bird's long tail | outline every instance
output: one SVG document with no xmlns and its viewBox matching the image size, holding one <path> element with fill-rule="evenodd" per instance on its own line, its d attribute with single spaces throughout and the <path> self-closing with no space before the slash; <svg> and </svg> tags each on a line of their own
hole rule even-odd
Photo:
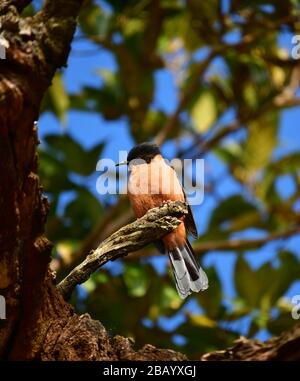
<svg viewBox="0 0 300 381">
<path fill-rule="evenodd" d="M 168 251 L 168 253 L 172 266 L 174 274 L 176 285 L 177 290 L 181 298 L 185 298 L 193 292 L 198 292 L 204 290 L 208 288 L 208 280 L 207 276 L 201 267 L 196 262 L 192 248 L 188 241 L 187 241 L 184 247 L 177 247 L 174 249 Z"/>
</svg>

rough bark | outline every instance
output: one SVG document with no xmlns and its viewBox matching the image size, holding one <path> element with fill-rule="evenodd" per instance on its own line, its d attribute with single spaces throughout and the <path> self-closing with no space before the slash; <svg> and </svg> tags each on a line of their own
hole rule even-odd
<svg viewBox="0 0 300 381">
<path fill-rule="evenodd" d="M 44 226 L 48 209 L 47 200 L 43 197 L 37 174 L 37 130 L 34 121 L 38 119 L 41 100 L 52 79 L 56 69 L 65 64 L 76 25 L 76 18 L 83 0 L 48 0 L 42 11 L 31 18 L 22 19 L 19 13 L 31 1 L 25 0 L 3 0 L 0 6 L 0 18 L 1 32 L 7 44 L 6 60 L 0 60 L 0 230 L 0 294 L 5 296 L 7 305 L 7 320 L 0 320 L 0 355 L 1 359 L 42 360 L 126 360 L 181 360 L 186 359 L 184 355 L 168 350 L 160 350 L 148 344 L 136 352 L 130 340 L 118 336 L 111 338 L 101 323 L 93 320 L 86 314 L 78 317 L 56 288 L 49 267 L 51 244 L 44 235 Z M 299 351 L 294 349 L 299 340 L 299 327 L 292 332 L 283 335 L 271 344 L 245 343 L 249 355 L 258 352 L 271 353 L 271 346 L 278 348 L 278 357 L 299 359 Z M 240 355 L 244 344 L 240 343 L 228 352 L 232 358 Z M 223 356 L 218 352 L 219 359 L 229 358 L 225 350 Z M 212 359 L 214 355 L 210 354 L 205 359 Z"/>
<path fill-rule="evenodd" d="M 42 195 L 37 175 L 37 131 L 34 121 L 38 119 L 39 110 L 42 98 L 51 81 L 57 67 L 64 65 L 70 48 L 70 44 L 76 25 L 76 19 L 82 1 L 76 0 L 60 1 L 56 0 L 46 2 L 43 11 L 30 18 L 21 18 L 19 12 L 30 1 L 1 1 L 0 12 L 0 22 L 2 35 L 5 40 L 6 50 L 6 60 L 0 60 L 0 181 L 1 187 L 0 210 L 0 241 L 0 294 L 6 298 L 8 320 L 1 321 L 0 334 L 0 356 L 5 358 L 20 359 L 31 359 L 37 357 L 50 320 L 58 317 L 70 314 L 71 308 L 60 299 L 53 285 L 48 266 L 50 258 L 51 245 L 44 235 L 44 228 L 48 207 L 47 201 Z"/>
<path fill-rule="evenodd" d="M 279 336 L 275 337 L 264 343 L 258 340 L 252 340 L 242 337 L 237 340 L 232 347 L 224 350 L 209 353 L 202 356 L 203 361 L 300 361 L 300 325 L 296 324 L 291 330 L 284 332 Z"/>
<path fill-rule="evenodd" d="M 41 355 L 41 360 L 108 360 L 112 361 L 119 360 L 167 360 L 171 361 L 187 359 L 185 355 L 166 349 L 158 349 L 149 344 L 137 351 L 133 349 L 133 344 L 131 340 L 120 336 L 110 338 L 106 330 L 99 321 L 93 321 L 87 313 L 81 316 L 73 315 L 63 320 L 53 322 L 45 338 L 45 343 Z"/>
</svg>

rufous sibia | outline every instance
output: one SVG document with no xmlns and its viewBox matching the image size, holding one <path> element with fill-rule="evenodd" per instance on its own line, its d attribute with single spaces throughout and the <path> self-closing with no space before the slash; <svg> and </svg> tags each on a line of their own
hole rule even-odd
<svg viewBox="0 0 300 381">
<path fill-rule="evenodd" d="M 116 165 L 128 164 L 130 173 L 128 183 L 128 195 L 133 209 L 137 218 L 142 217 L 149 209 L 160 206 L 165 202 L 179 200 L 187 202 L 184 191 L 181 185 L 174 169 L 165 162 L 157 145 L 150 143 L 143 143 L 130 150 L 126 161 Z M 182 218 L 182 223 L 174 230 L 155 243 L 161 252 L 167 253 L 170 259 L 178 292 L 181 297 L 185 298 L 193 292 L 198 292 L 207 289 L 208 285 L 208 280 L 206 274 L 196 261 L 192 247 L 187 238 L 187 231 L 191 233 L 193 236 L 197 236 L 197 230 L 190 206 L 188 205 L 188 214 Z"/>
</svg>

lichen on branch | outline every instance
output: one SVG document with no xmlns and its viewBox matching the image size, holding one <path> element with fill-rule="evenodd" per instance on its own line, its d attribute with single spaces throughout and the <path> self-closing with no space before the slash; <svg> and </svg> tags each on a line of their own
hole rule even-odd
<svg viewBox="0 0 300 381">
<path fill-rule="evenodd" d="M 174 230 L 181 222 L 179 218 L 188 213 L 187 206 L 184 202 L 177 201 L 166 203 L 159 207 L 151 209 L 141 218 L 123 227 L 102 242 L 97 249 L 91 252 L 82 263 L 72 270 L 66 278 L 59 283 L 58 288 L 65 299 L 69 298 L 76 285 L 80 284 L 86 281 L 92 273 L 109 261 L 124 256 L 160 239 L 167 234 Z"/>
</svg>

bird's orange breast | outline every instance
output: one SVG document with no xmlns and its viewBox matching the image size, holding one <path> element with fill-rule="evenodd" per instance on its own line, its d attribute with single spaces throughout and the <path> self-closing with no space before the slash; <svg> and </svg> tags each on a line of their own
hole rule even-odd
<svg viewBox="0 0 300 381">
<path fill-rule="evenodd" d="M 139 218 L 143 216 L 149 209 L 162 205 L 163 202 L 168 201 L 184 200 L 185 199 L 182 187 L 173 168 L 172 168 L 166 164 L 161 156 L 157 155 L 149 164 L 145 163 L 131 166 L 128 187 L 128 193 L 131 204 L 136 216 Z M 175 230 L 163 238 L 164 243 L 166 248 L 169 249 L 179 246 L 183 246 L 186 239 L 186 231 L 183 223 L 181 223 Z"/>
</svg>

